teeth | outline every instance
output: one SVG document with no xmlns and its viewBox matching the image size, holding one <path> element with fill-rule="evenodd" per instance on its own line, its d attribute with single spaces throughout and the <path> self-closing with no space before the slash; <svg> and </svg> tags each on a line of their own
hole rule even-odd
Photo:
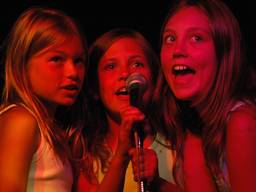
<svg viewBox="0 0 256 192">
<path fill-rule="evenodd" d="M 126 90 L 127 92 L 126 87 L 124 87 L 120 89 L 119 88 L 118 92 L 126 92 Z"/>
<path fill-rule="evenodd" d="M 187 66 L 181 65 L 176 65 L 175 67 L 174 65 L 174 70 L 178 71 L 187 70 L 189 68 Z"/>
<path fill-rule="evenodd" d="M 195 74 L 196 72 L 194 69 L 189 67 L 190 66 L 183 65 L 179 64 L 181 65 L 177 65 L 173 66 L 172 71 L 173 74 L 176 75 L 182 75 L 191 74 Z"/>
<path fill-rule="evenodd" d="M 127 87 L 123 87 L 119 89 L 116 91 L 117 96 L 118 95 L 127 95 L 128 93 L 127 89 L 125 88 Z"/>
</svg>

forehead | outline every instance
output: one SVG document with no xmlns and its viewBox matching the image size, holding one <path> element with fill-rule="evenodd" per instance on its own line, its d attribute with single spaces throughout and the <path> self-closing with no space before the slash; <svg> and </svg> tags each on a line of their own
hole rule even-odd
<svg viewBox="0 0 256 192">
<path fill-rule="evenodd" d="M 82 40 L 79 36 L 75 35 L 69 35 L 65 36 L 62 37 L 58 38 L 57 38 L 53 41 L 52 42 L 48 42 L 45 47 L 35 54 L 38 55 L 43 54 L 50 51 L 57 50 L 63 50 L 63 51 L 67 49 L 69 50 L 78 51 L 76 50 L 84 51 L 84 46 Z"/>
<path fill-rule="evenodd" d="M 129 37 L 124 37 L 122 38 L 121 38 L 113 42 L 113 44 L 109 47 L 107 51 L 118 52 L 125 50 L 127 51 L 131 50 L 129 51 L 141 52 L 143 51 L 142 45 L 139 44 L 136 39 Z"/>
<path fill-rule="evenodd" d="M 189 6 L 191 7 L 184 7 L 174 13 L 168 20 L 166 24 L 165 28 L 173 28 L 171 27 L 180 28 L 186 27 L 197 28 L 197 27 L 204 28 L 208 28 L 210 27 L 210 23 L 209 19 L 202 9 L 198 9 L 200 8 L 193 6 Z"/>
<path fill-rule="evenodd" d="M 113 42 L 111 46 L 105 52 L 100 60 L 100 61 L 104 61 L 106 59 L 125 58 L 128 58 L 136 56 L 139 57 L 147 59 L 143 47 L 136 39 L 129 37 L 123 37 Z"/>
</svg>

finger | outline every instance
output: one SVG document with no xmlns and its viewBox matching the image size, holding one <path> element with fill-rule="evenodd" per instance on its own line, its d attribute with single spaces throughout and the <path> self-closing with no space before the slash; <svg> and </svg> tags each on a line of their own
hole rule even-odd
<svg viewBox="0 0 256 192">
<path fill-rule="evenodd" d="M 126 108 L 122 108 L 120 111 L 120 114 L 122 121 L 127 121 L 125 120 L 133 119 L 137 117 L 139 121 L 140 120 L 143 120 L 145 117 L 143 113 L 138 109 L 134 107 L 124 107 Z"/>
</svg>

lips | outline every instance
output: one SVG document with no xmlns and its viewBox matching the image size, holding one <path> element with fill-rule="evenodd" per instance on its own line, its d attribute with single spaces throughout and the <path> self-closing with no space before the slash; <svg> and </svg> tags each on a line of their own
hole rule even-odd
<svg viewBox="0 0 256 192">
<path fill-rule="evenodd" d="M 122 87 L 118 89 L 115 93 L 115 94 L 119 96 L 120 95 L 128 95 L 128 91 L 127 91 L 126 87 Z"/>
<path fill-rule="evenodd" d="M 79 94 L 80 90 L 80 87 L 76 84 L 67 84 L 69 85 L 65 85 L 60 88 L 65 91 L 65 95 L 66 94 L 69 96 L 73 97 Z"/>
<path fill-rule="evenodd" d="M 75 84 L 69 84 L 71 85 L 66 85 L 61 88 L 72 91 L 75 90 L 79 90 L 79 86 Z"/>
</svg>

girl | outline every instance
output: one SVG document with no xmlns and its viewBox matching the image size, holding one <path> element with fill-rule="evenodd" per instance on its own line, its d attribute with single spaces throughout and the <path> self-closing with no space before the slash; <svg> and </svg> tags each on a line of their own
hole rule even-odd
<svg viewBox="0 0 256 192">
<path fill-rule="evenodd" d="M 71 18 L 61 11 L 47 8 L 33 7 L 22 13 L 14 25 L 10 33 L 8 41 L 5 63 L 5 84 L 3 96 L 3 103 L 1 108 L 0 117 L 1 136 L 0 137 L 0 181 L 1 179 L 0 191 L 14 191 L 18 192 L 31 191 L 51 192 L 55 191 L 66 192 L 71 191 L 73 180 L 72 168 L 69 160 L 70 158 L 65 130 L 75 126 L 78 129 L 83 127 L 83 107 L 85 107 L 82 94 L 84 74 L 87 59 L 85 39 L 75 23 Z"/>
<path fill-rule="evenodd" d="M 232 191 L 245 192 L 256 191 L 255 179 L 256 175 L 256 155 L 255 151 L 256 141 L 256 122 L 255 89 L 251 86 L 250 71 L 244 61 L 239 24 L 227 6 L 219 0 L 182 0 L 170 11 L 164 24 L 161 36 L 161 64 L 165 79 L 161 85 L 162 91 L 158 91 L 158 96 L 162 104 L 165 121 L 165 130 L 169 133 L 172 143 L 176 146 L 177 158 L 175 165 L 175 179 L 187 191 Z"/>
<path fill-rule="evenodd" d="M 154 123 L 154 117 L 150 115 L 153 109 L 151 100 L 157 77 L 158 71 L 158 60 L 152 48 L 145 38 L 139 33 L 130 29 L 114 29 L 104 34 L 95 41 L 92 45 L 89 52 L 90 58 L 90 63 L 88 69 L 87 90 L 91 90 L 88 93 L 88 120 L 83 133 L 84 137 L 84 148 L 83 158 L 79 165 L 81 170 L 78 181 L 78 191 L 105 191 L 122 191 L 133 192 L 137 191 L 137 185 L 133 178 L 132 169 L 132 164 L 129 164 L 131 157 L 136 161 L 136 157 L 132 142 L 133 138 L 131 129 L 134 122 L 142 122 L 145 133 L 144 147 L 146 148 L 144 152 L 144 166 L 145 170 L 143 177 L 148 179 L 149 182 L 155 179 L 154 174 L 159 172 L 160 178 L 166 182 L 175 184 L 171 174 L 172 150 L 171 146 L 167 144 L 164 136 L 156 132 L 156 126 Z M 127 80 L 134 73 L 142 75 L 146 78 L 147 86 L 141 100 L 139 109 L 130 105 L 128 91 L 126 86 Z M 136 163 L 134 164 L 135 180 L 138 179 Z"/>
</svg>

